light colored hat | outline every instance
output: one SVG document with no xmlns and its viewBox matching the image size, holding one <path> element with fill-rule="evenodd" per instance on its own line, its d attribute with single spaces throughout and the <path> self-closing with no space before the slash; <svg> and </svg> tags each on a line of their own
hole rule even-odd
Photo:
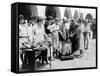
<svg viewBox="0 0 100 76">
<path fill-rule="evenodd" d="M 60 18 L 55 18 L 55 21 L 60 21 Z"/>
<path fill-rule="evenodd" d="M 65 22 L 67 22 L 68 18 L 67 20 L 67 17 L 64 17 L 63 20 Z"/>
<path fill-rule="evenodd" d="M 63 20 L 67 20 L 67 17 L 64 17 Z"/>
<path fill-rule="evenodd" d="M 21 15 L 23 14 L 19 15 L 19 18 L 20 20 L 24 20 L 25 19 L 23 15 Z"/>
<path fill-rule="evenodd" d="M 76 18 L 73 17 L 70 19 L 74 20 Z"/>
</svg>

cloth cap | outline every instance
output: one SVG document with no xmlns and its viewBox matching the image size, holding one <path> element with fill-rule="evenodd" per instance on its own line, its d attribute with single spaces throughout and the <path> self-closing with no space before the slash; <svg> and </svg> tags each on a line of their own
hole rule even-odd
<svg viewBox="0 0 100 76">
<path fill-rule="evenodd" d="M 60 18 L 55 18 L 55 21 L 60 21 Z"/>
<path fill-rule="evenodd" d="M 48 16 L 47 19 L 48 20 L 53 20 L 53 17 L 52 16 Z"/>
<path fill-rule="evenodd" d="M 19 19 L 22 20 L 24 20 L 25 19 L 23 15 L 19 15 Z"/>
</svg>

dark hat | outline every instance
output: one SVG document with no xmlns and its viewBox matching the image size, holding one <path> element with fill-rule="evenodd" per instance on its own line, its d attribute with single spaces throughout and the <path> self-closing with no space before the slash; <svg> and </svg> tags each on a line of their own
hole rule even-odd
<svg viewBox="0 0 100 76">
<path fill-rule="evenodd" d="M 71 22 L 74 23 L 75 21 L 74 17 L 72 17 Z"/>
<path fill-rule="evenodd" d="M 81 23 L 82 21 L 82 19 L 80 17 L 78 20 L 78 23 Z"/>
<path fill-rule="evenodd" d="M 52 16 L 48 16 L 47 19 L 48 20 L 53 20 L 53 17 Z"/>
<path fill-rule="evenodd" d="M 37 21 L 39 22 L 44 20 L 46 18 L 44 17 L 38 17 L 38 20 Z"/>
<path fill-rule="evenodd" d="M 32 16 L 28 18 L 28 20 L 32 20 L 33 21 L 38 19 L 38 16 Z"/>
<path fill-rule="evenodd" d="M 24 20 L 25 19 L 23 15 L 21 15 L 23 14 L 19 15 L 19 18 L 20 20 Z"/>
</svg>

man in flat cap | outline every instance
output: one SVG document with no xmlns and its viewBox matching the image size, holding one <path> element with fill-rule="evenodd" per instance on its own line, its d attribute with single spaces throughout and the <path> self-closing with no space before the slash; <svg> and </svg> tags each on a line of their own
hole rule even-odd
<svg viewBox="0 0 100 76">
<path fill-rule="evenodd" d="M 72 53 L 76 52 L 79 48 L 79 32 L 78 27 L 79 27 L 77 23 L 76 24 L 75 19 L 72 19 L 70 24 L 69 31 L 70 35 L 70 39 L 72 43 Z"/>
</svg>

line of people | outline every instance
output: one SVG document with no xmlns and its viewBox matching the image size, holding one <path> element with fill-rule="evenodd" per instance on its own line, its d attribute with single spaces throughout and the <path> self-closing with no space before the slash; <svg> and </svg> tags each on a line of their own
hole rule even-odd
<svg viewBox="0 0 100 76">
<path fill-rule="evenodd" d="M 22 64 L 24 61 L 24 57 L 25 53 L 24 52 L 21 48 L 28 47 L 30 47 L 31 44 L 37 45 L 39 43 L 43 43 L 45 48 L 47 48 L 48 52 L 47 56 L 49 60 L 54 60 L 54 57 L 58 55 L 60 56 L 62 52 L 62 50 L 64 43 L 62 42 L 67 41 L 72 43 L 72 54 L 73 54 L 78 51 L 82 51 L 80 52 L 83 53 L 84 48 L 87 49 L 88 49 L 89 41 L 89 35 L 91 31 L 90 28 L 91 21 L 90 23 L 88 19 L 85 20 L 81 19 L 76 20 L 74 19 L 70 19 L 70 20 L 65 17 L 62 19 L 58 18 L 54 18 L 51 16 L 46 17 L 48 18 L 35 16 L 34 17 L 30 17 L 26 20 L 23 15 L 20 15 L 19 18 L 19 54 Z M 47 44 L 44 43 L 49 43 L 49 45 Z"/>
</svg>

